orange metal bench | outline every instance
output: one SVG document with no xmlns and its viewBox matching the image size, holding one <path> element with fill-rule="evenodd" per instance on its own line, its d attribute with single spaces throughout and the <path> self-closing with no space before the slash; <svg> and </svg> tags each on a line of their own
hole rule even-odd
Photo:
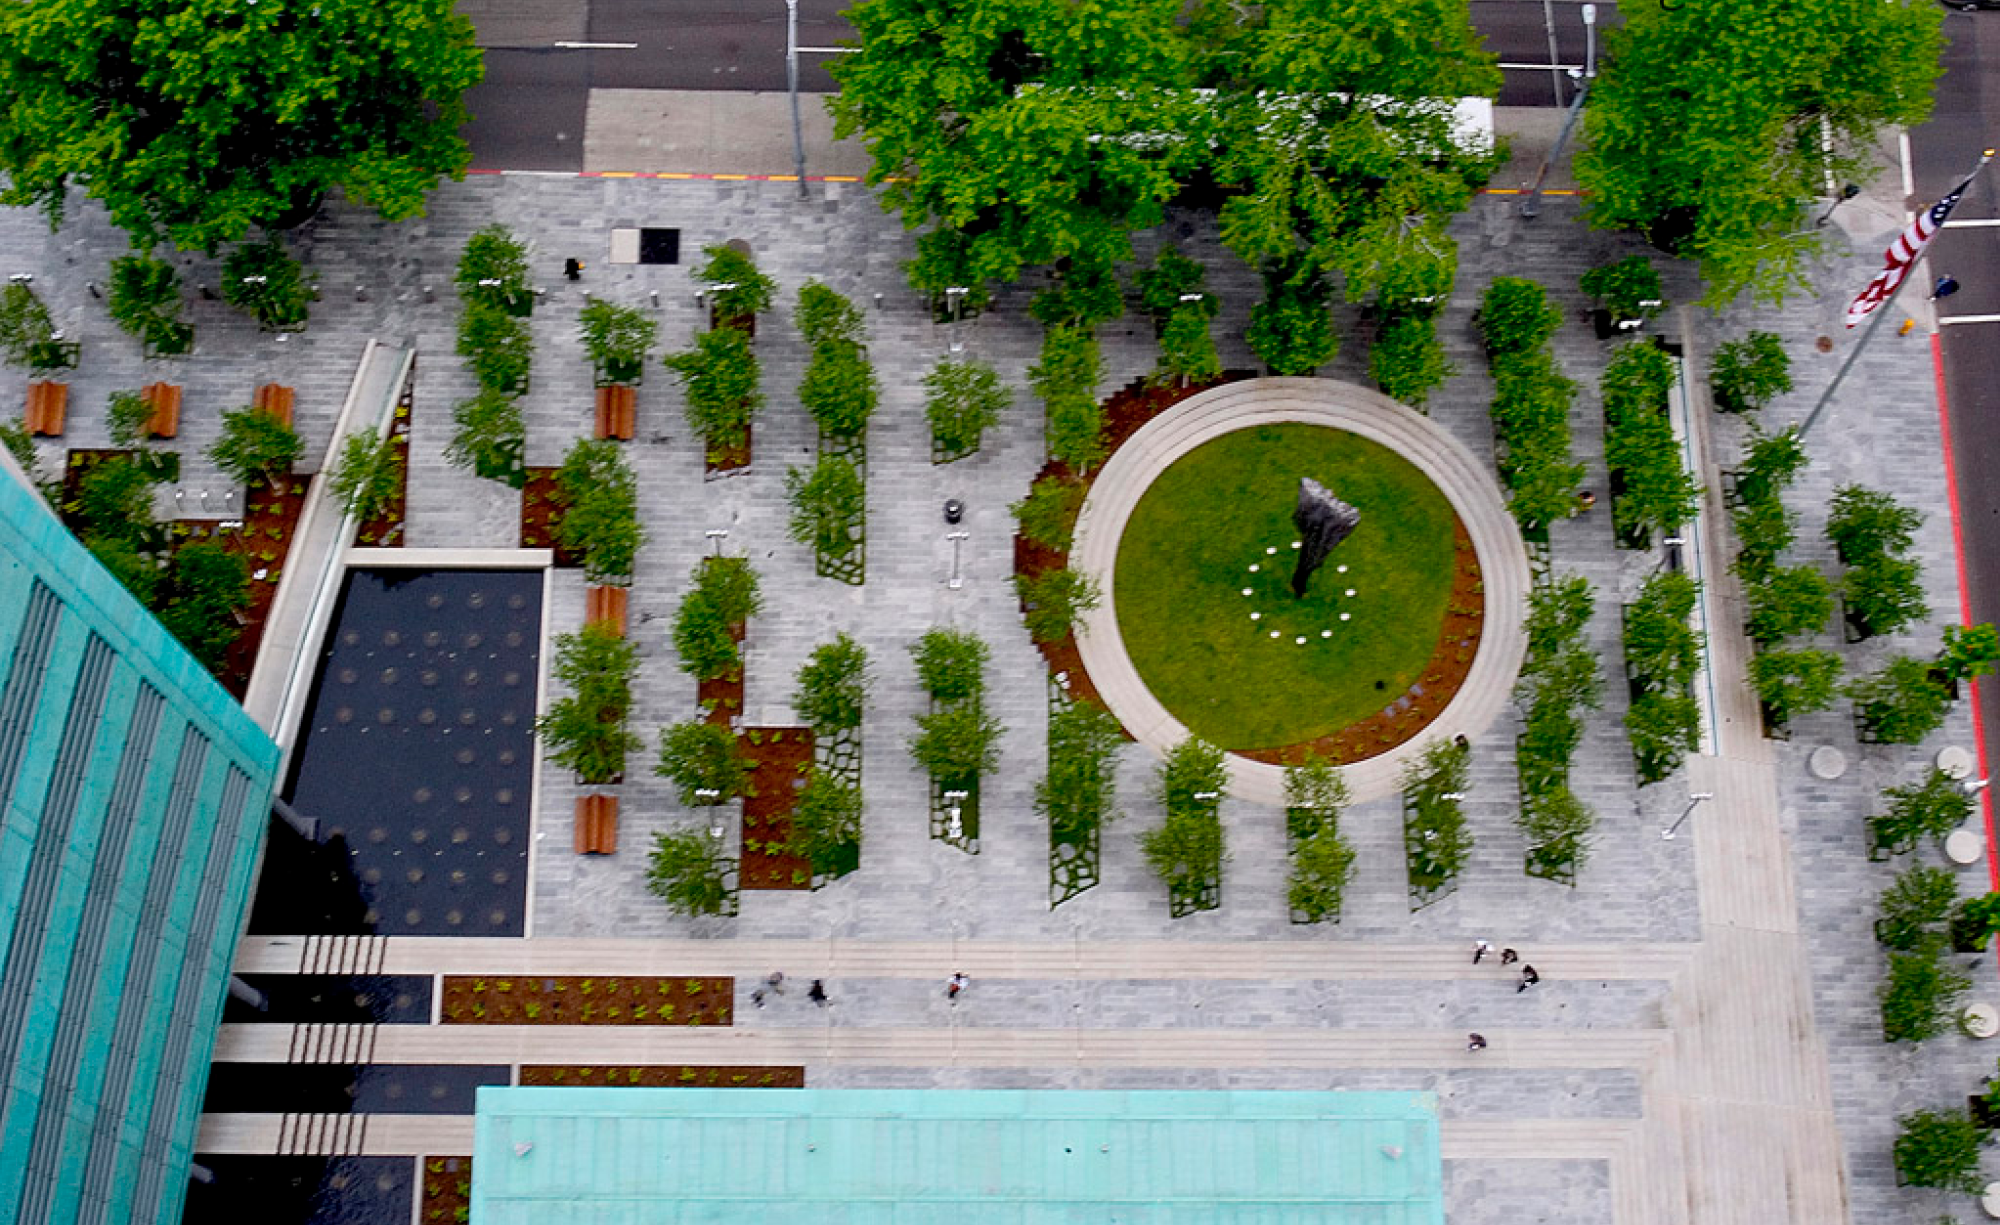
<svg viewBox="0 0 2000 1225">
<path fill-rule="evenodd" d="M 576 797 L 575 814 L 575 851 L 580 854 L 614 854 L 617 849 L 617 835 L 619 798 L 614 794 L 589 794 Z"/>
<path fill-rule="evenodd" d="M 257 388 L 253 396 L 252 406 L 269 414 L 288 427 L 292 426 L 295 394 L 293 388 L 275 384 L 265 384 Z"/>
<path fill-rule="evenodd" d="M 158 382 L 144 386 L 141 391 L 141 399 L 154 413 L 147 423 L 146 432 L 151 438 L 170 439 L 176 437 L 180 420 L 183 388 L 179 385 Z"/>
<path fill-rule="evenodd" d="M 596 388 L 595 437 L 602 439 L 630 440 L 634 437 L 636 422 L 636 388 L 624 385 L 613 385 Z"/>
<path fill-rule="evenodd" d="M 24 418 L 25 426 L 31 435 L 58 437 L 64 432 L 66 416 L 67 384 L 53 381 L 36 381 L 29 383 Z"/>
</svg>

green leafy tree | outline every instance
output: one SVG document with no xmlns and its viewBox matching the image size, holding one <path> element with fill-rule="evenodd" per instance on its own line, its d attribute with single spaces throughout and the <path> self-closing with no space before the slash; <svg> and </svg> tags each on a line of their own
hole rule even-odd
<svg viewBox="0 0 2000 1225">
<path fill-rule="evenodd" d="M 154 602 L 163 577 L 160 566 L 152 556 L 142 552 L 131 540 L 115 536 L 87 535 L 83 542 L 99 563 L 141 604 L 151 606 Z"/>
<path fill-rule="evenodd" d="M 1988 1142 L 1990 1131 L 1977 1125 L 1965 1109 L 1937 1111 L 1921 1110 L 1899 1118 L 1893 1156 L 1899 1185 L 1929 1187 L 1971 1195 L 1978 1194 L 1984 1182 L 1979 1170 L 1981 1149 Z"/>
<path fill-rule="evenodd" d="M 848 298 L 818 281 L 809 281 L 799 289 L 795 314 L 795 324 L 811 350 L 832 344 L 861 344 L 864 337 L 864 327 L 861 313 Z"/>
<path fill-rule="evenodd" d="M 1792 390 L 1789 361 L 1779 337 L 1769 332 L 1753 331 L 1740 340 L 1727 342 L 1718 347 L 1711 362 L 1709 379 L 1712 398 L 1716 409 L 1730 413 L 1755 412 L 1776 397 Z"/>
<path fill-rule="evenodd" d="M 1699 708 L 1692 696 L 1684 692 L 1648 691 L 1631 701 L 1623 721 L 1631 743 L 1640 781 L 1644 785 L 1664 779 L 1678 769 L 1685 757 L 1699 746 L 1700 732 Z"/>
<path fill-rule="evenodd" d="M 1773 434 L 1766 434 L 1753 425 L 1750 442 L 1739 470 L 1736 489 L 1737 497 L 1747 507 L 1776 501 L 1809 463 L 1797 425 Z"/>
<path fill-rule="evenodd" d="M 1815 634 L 1825 625 L 1833 610 L 1832 589 L 1826 578 L 1810 565 L 1777 568 L 1763 581 L 1747 587 L 1744 594 L 1748 608 L 1746 629 L 1753 641 L 1761 646 L 1778 644 L 1797 636 Z"/>
<path fill-rule="evenodd" d="M 31 481 L 38 481 L 39 456 L 35 440 L 20 420 L 0 420 L 0 442 Z"/>
<path fill-rule="evenodd" d="M 845 632 L 816 648 L 797 674 L 792 703 L 797 714 L 821 734 L 852 730 L 861 726 L 870 679 L 867 653 L 864 647 Z"/>
<path fill-rule="evenodd" d="M 1084 573 L 1066 568 L 1048 570 L 1034 577 L 1016 575 L 1014 580 L 1017 594 L 1023 605 L 1025 623 L 1034 641 L 1044 643 L 1060 641 L 1070 633 L 1078 617 L 1100 606 L 1101 594 L 1095 581 Z"/>
<path fill-rule="evenodd" d="M 1047 773 L 1036 785 L 1035 809 L 1049 821 L 1052 833 L 1064 837 L 1083 837 L 1114 817 L 1114 760 L 1122 739 L 1120 725 L 1107 711 L 1089 701 L 1078 700 L 1059 707 L 1049 715 Z"/>
<path fill-rule="evenodd" d="M 247 485 L 258 481 L 273 482 L 290 473 L 292 467 L 303 455 L 304 443 L 293 429 L 270 414 L 254 408 L 244 408 L 223 413 L 221 438 L 208 450 L 209 458 L 226 474 Z"/>
<path fill-rule="evenodd" d="M 1700 584 L 1683 572 L 1664 572 L 1649 578 L 1625 613 L 1625 654 L 1628 671 L 1634 679 L 1650 687 L 1681 688 L 1691 682 L 1698 670 L 1702 638 L 1689 624 L 1699 596 Z"/>
<path fill-rule="evenodd" d="M 1958 898 L 1956 879 L 1948 870 L 1918 865 L 1905 869 L 1880 897 L 1879 916 L 1874 926 L 1877 940 L 1891 949 L 1902 951 L 1914 951 L 1937 936 L 1946 923 Z"/>
<path fill-rule="evenodd" d="M 1384 394 L 1420 410 L 1427 402 L 1430 393 L 1456 372 L 1437 336 L 1435 314 L 1420 312 L 1396 312 L 1385 321 L 1370 352 L 1371 373 Z"/>
<path fill-rule="evenodd" d="M 462 301 L 468 306 L 481 304 L 513 313 L 522 313 L 533 304 L 527 248 L 503 226 L 496 223 L 481 228 L 470 235 L 453 276 Z"/>
<path fill-rule="evenodd" d="M 722 804 L 746 792 L 752 764 L 743 751 L 738 738 L 727 726 L 705 720 L 690 720 L 661 729 L 655 774 L 674 783 L 681 803 L 689 806 Z"/>
<path fill-rule="evenodd" d="M 181 306 L 178 271 L 171 263 L 147 254 L 133 254 L 112 259 L 109 270 L 107 302 L 108 312 L 123 330 L 143 340 L 152 351 L 168 354 L 185 352 L 192 345 L 193 329 L 180 320 Z"/>
<path fill-rule="evenodd" d="M 524 464 L 525 424 L 517 399 L 503 392 L 483 387 L 474 397 L 453 407 L 454 434 L 444 453 L 454 465 L 469 469 L 482 478 L 498 480 L 518 488 L 525 486 L 526 476 Z"/>
<path fill-rule="evenodd" d="M 1821 248 L 1816 230 L 1802 224 L 1799 202 L 1817 196 L 1828 182 L 1865 182 L 1874 168 L 1872 149 L 1882 127 L 1919 122 L 1929 113 L 1931 86 L 1939 72 L 1939 11 L 1926 4 L 1862 4 L 1837 9 L 1765 4 L 1750 11 L 1730 0 L 1688 0 L 1669 6 L 1632 6 L 1606 38 L 1603 68 L 1585 113 L 1587 138 L 1576 160 L 1576 177 L 1589 194 L 1591 221 L 1599 227 L 1643 230 L 1661 248 L 1700 261 L 1710 305 L 1725 303 L 1747 288 L 1773 299 L 1805 284 L 1805 261 Z"/>
<path fill-rule="evenodd" d="M 934 455 L 948 462 L 977 452 L 985 430 L 995 427 L 1012 397 L 1001 383 L 997 372 L 989 365 L 973 360 L 955 361 L 948 359 L 939 362 L 925 377 L 925 416 L 931 430 Z"/>
<path fill-rule="evenodd" d="M 919 682 L 935 702 L 948 704 L 969 701 L 980 696 L 985 686 L 984 672 L 990 657 L 990 647 L 971 631 L 937 627 L 927 631 L 910 649 Z"/>
<path fill-rule="evenodd" d="M 223 667 L 227 651 L 243 631 L 237 615 L 250 603 L 249 578 L 245 561 L 213 541 L 195 541 L 175 550 L 165 581 L 156 593 L 159 620 L 206 667 L 215 672 Z"/>
<path fill-rule="evenodd" d="M 1066 553 L 1071 547 L 1075 524 L 1088 491 L 1088 486 L 1080 481 L 1050 475 L 1039 478 L 1032 484 L 1028 496 L 1010 506 L 1021 536 L 1045 548 Z"/>
<path fill-rule="evenodd" d="M 1169 750 L 1158 774 L 1158 784 L 1167 819 L 1160 827 L 1141 834 L 1140 846 L 1149 865 L 1170 890 L 1170 912 L 1176 917 L 1218 905 L 1222 869 L 1228 858 L 1220 818 L 1220 796 L 1227 783 L 1223 750 L 1191 736 Z"/>
<path fill-rule="evenodd" d="M 543 738 L 552 762 L 579 775 L 586 784 L 607 784 L 623 774 L 628 754 L 641 748 L 641 742 L 625 725 L 631 704 L 631 682 L 637 666 L 636 647 L 610 626 L 588 623 L 580 632 L 556 635 L 554 674 L 570 691 L 550 703 L 545 714 L 536 721 L 536 733 Z"/>
<path fill-rule="evenodd" d="M 42 206 L 57 223 L 71 187 L 104 204 L 113 222 L 144 245 L 163 238 L 180 248 L 211 252 L 257 226 L 276 230 L 295 224 L 334 187 L 393 221 L 421 215 L 427 193 L 442 177 L 461 178 L 470 155 L 458 132 L 467 119 L 460 96 L 483 75 L 471 22 L 443 0 L 272 2 L 253 7 L 207 3 L 142 9 L 108 0 L 63 0 L 9 11 L 0 21 L 0 80 L 6 81 L 6 121 L 0 125 L 0 163 L 9 180 L 5 203 Z"/>
<path fill-rule="evenodd" d="M 1221 374 L 1221 366 L 1211 331 L 1211 322 L 1220 310 L 1220 301 L 1206 290 L 1204 267 L 1170 246 L 1162 250 L 1153 266 L 1139 273 L 1138 284 L 1142 305 L 1154 320 L 1161 355 L 1152 377 L 1155 384 L 1184 386 L 1214 379 Z"/>
<path fill-rule="evenodd" d="M 852 867 L 862 836 L 863 797 L 860 788 L 824 771 L 812 772 L 790 815 L 791 827 L 788 851 L 807 860 L 815 876 L 839 876 Z"/>
<path fill-rule="evenodd" d="M 1952 948 L 1959 952 L 1983 951 L 1993 935 L 2000 932 L 2000 893 L 1988 893 L 1960 901 L 1949 922 L 1949 937 Z"/>
<path fill-rule="evenodd" d="M 1768 497 L 1739 507 L 1733 513 L 1732 521 L 1738 538 L 1739 547 L 1730 569 L 1744 581 L 1746 589 L 1769 582 L 1776 572 L 1781 555 L 1796 541 L 1796 517 L 1778 497 Z"/>
<path fill-rule="evenodd" d="M 375 436 L 363 433 L 350 435 L 329 478 L 329 491 L 346 513 L 361 521 L 373 520 L 388 511 L 403 488 L 404 456 L 395 436 Z"/>
<path fill-rule="evenodd" d="M 729 882 L 735 863 L 723 854 L 718 841 L 699 831 L 683 831 L 675 833 L 657 833 L 647 868 L 646 887 L 676 913 L 690 917 L 714 916 L 734 913 L 735 897 Z"/>
<path fill-rule="evenodd" d="M 127 390 L 111 392 L 107 407 L 107 422 L 110 439 L 115 446 L 128 448 L 142 446 L 148 441 L 147 428 L 154 415 L 152 407 L 146 403 L 138 392 Z"/>
<path fill-rule="evenodd" d="M 1884 743 L 1916 744 L 1941 725 L 1951 702 L 1949 691 L 1933 677 L 1926 661 L 1907 655 L 1893 656 L 1879 671 L 1852 681 L 1846 691 L 1856 704 L 1857 717 L 1877 741 Z"/>
<path fill-rule="evenodd" d="M 1649 319 L 1656 316 L 1664 307 L 1662 284 L 1657 271 L 1644 256 L 1635 255 L 1587 270 L 1580 279 L 1580 289 L 1604 308 L 1617 320 L 1624 321 Z"/>
<path fill-rule="evenodd" d="M 866 514 L 866 489 L 861 469 L 854 461 L 840 454 L 824 453 L 810 470 L 790 468 L 786 477 L 786 489 L 792 512 L 787 532 L 796 543 L 811 546 L 821 558 L 843 558 L 862 545 L 856 530 Z"/>
<path fill-rule="evenodd" d="M 1751 684 L 1775 725 L 1784 726 L 1795 716 L 1829 708 L 1838 695 L 1842 666 L 1840 657 L 1832 652 L 1814 648 L 1761 650 L 1753 655 L 1748 666 Z"/>
<path fill-rule="evenodd" d="M 146 544 L 155 524 L 153 512 L 155 472 L 126 456 L 106 456 L 87 470 L 78 480 L 76 497 L 66 507 L 80 523 L 79 535 L 86 539 L 118 539 L 138 547 Z"/>
<path fill-rule="evenodd" d="M 481 301 L 468 304 L 461 312 L 456 352 L 467 359 L 475 379 L 481 388 L 511 398 L 524 393 L 529 383 L 533 359 L 533 344 L 529 323 L 499 307 Z"/>
<path fill-rule="evenodd" d="M 1953 680 L 1962 682 L 1992 673 L 1996 662 L 2000 662 L 2000 632 L 1988 622 L 1970 626 L 1946 626 L 1942 632 L 1942 648 L 1936 662 L 1938 669 Z"/>
<path fill-rule="evenodd" d="M 1050 455 L 1077 473 L 1087 472 L 1102 462 L 1107 452 L 1102 437 L 1103 416 L 1096 391 L 1105 374 L 1096 335 L 1083 327 L 1053 326 L 1045 334 L 1039 361 L 1029 368 L 1029 383 L 1044 401 L 1047 412 L 1046 444 Z"/>
<path fill-rule="evenodd" d="M 712 602 L 718 615 L 729 625 L 741 625 L 762 610 L 762 601 L 759 577 L 746 559 L 737 557 L 711 557 L 703 560 L 695 569 L 694 578 L 697 589 Z"/>
<path fill-rule="evenodd" d="M 318 299 L 315 276 L 293 257 L 280 239 L 273 237 L 260 242 L 242 244 L 233 249 L 223 263 L 220 276 L 222 297 L 232 306 L 252 317 L 266 330 L 301 329 L 307 322 L 311 302 Z"/>
<path fill-rule="evenodd" d="M 714 596 L 697 588 L 684 597 L 677 610 L 671 637 L 682 669 L 702 681 L 723 679 L 736 673 L 741 663 L 740 648 Z"/>
<path fill-rule="evenodd" d="M 1532 875 L 1566 878 L 1581 870 L 1587 861 L 1596 816 L 1565 784 L 1523 798 L 1518 823 L 1527 846 L 1526 867 Z"/>
<path fill-rule="evenodd" d="M 1903 505 L 1887 494 L 1850 484 L 1835 491 L 1829 510 L 1826 532 L 1842 564 L 1853 565 L 1872 555 L 1902 555 L 1910 549 L 1916 531 L 1925 519 L 1921 513 Z"/>
<path fill-rule="evenodd" d="M 1253 307 L 1244 339 L 1274 376 L 1311 376 L 1337 355 L 1340 341 L 1329 312 L 1331 291 L 1317 269 L 1275 265 L 1265 270 L 1265 297 Z"/>
<path fill-rule="evenodd" d="M 1528 641 L 1525 670 L 1533 672 L 1542 670 L 1567 649 L 1579 642 L 1594 609 L 1595 599 L 1589 581 L 1580 575 L 1570 574 L 1532 587 L 1529 596 L 1529 610 L 1525 625 Z"/>
<path fill-rule="evenodd" d="M 1931 939 L 1910 952 L 1890 952 L 1889 973 L 1878 994 L 1885 1042 L 1919 1042 L 1944 1034 L 1960 1000 L 1971 987 L 1970 979 L 1952 969 L 1944 960 L 1943 940 Z"/>
<path fill-rule="evenodd" d="M 1404 848 L 1409 886 L 1414 896 L 1427 897 L 1447 888 L 1469 861 L 1474 841 L 1464 815 L 1460 797 L 1470 788 L 1470 747 L 1453 741 L 1440 739 L 1427 744 L 1419 757 L 1406 765 L 1399 780 L 1404 804 Z"/>
<path fill-rule="evenodd" d="M 583 306 L 579 318 L 586 350 L 600 377 L 622 383 L 637 382 L 656 342 L 658 322 L 651 314 L 638 308 L 618 306 L 602 298 L 594 298 Z"/>
<path fill-rule="evenodd" d="M 37 371 L 47 368 L 52 364 L 45 355 L 58 338 L 53 319 L 40 298 L 29 285 L 17 281 L 0 288 L 0 354 L 8 364 L 24 366 Z"/>
<path fill-rule="evenodd" d="M 702 249 L 707 261 L 693 272 L 694 278 L 707 286 L 714 315 L 718 320 L 733 320 L 753 316 L 768 310 L 775 291 L 775 283 L 759 270 L 750 256 L 728 246 L 707 246 Z"/>
<path fill-rule="evenodd" d="M 1342 772 L 1314 752 L 1302 762 L 1286 768 L 1284 775 L 1288 839 L 1291 843 L 1291 867 L 1287 884 L 1287 905 L 1294 923 L 1315 923 L 1338 920 L 1345 888 L 1351 879 L 1356 856 L 1352 847 L 1338 832 L 1338 819 L 1350 796 Z"/>
<path fill-rule="evenodd" d="M 916 716 L 919 732 L 910 743 L 911 756 L 935 779 L 948 784 L 959 784 L 993 772 L 999 765 L 998 743 L 1005 729 L 998 719 L 986 713 L 978 702 L 965 702 Z"/>
<path fill-rule="evenodd" d="M 665 356 L 665 364 L 685 382 L 686 412 L 689 423 L 711 448 L 739 448 L 747 444 L 749 428 L 764 399 L 758 388 L 759 368 L 747 335 L 733 328 L 715 328 L 695 336 L 695 349 Z"/>
<path fill-rule="evenodd" d="M 1922 590 L 1921 567 L 1917 562 L 1885 554 L 1873 554 L 1848 567 L 1841 579 L 1841 593 L 1848 620 L 1861 639 L 1895 633 L 1929 615 Z"/>
<path fill-rule="evenodd" d="M 1882 794 L 1888 805 L 1883 813 L 1869 818 L 1870 837 L 1875 851 L 1899 854 L 1911 849 L 1924 838 L 1940 841 L 1970 818 L 1974 803 L 1958 780 L 1934 766 L 1920 783 L 1887 788 Z"/>
<path fill-rule="evenodd" d="M 637 511 L 637 482 L 623 449 L 611 440 L 580 439 L 573 444 L 557 474 L 557 483 L 566 505 L 557 529 L 563 547 L 582 556 L 586 580 L 594 584 L 624 585 L 630 581 L 645 535 Z"/>
<path fill-rule="evenodd" d="M 853 439 L 861 436 L 878 403 L 880 391 L 877 377 L 860 345 L 852 342 L 836 341 L 815 346 L 799 390 L 799 401 L 823 431 L 834 438 Z"/>
<path fill-rule="evenodd" d="M 1541 349 L 1559 331 L 1563 320 L 1562 310 L 1548 300 L 1546 290 L 1535 282 L 1521 278 L 1501 277 L 1491 281 L 1473 318 L 1481 333 L 1489 359 Z"/>
</svg>

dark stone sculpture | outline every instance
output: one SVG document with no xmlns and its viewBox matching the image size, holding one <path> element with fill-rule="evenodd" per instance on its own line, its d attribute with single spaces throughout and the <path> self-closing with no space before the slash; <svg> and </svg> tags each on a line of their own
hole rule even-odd
<svg viewBox="0 0 2000 1225">
<path fill-rule="evenodd" d="M 1360 522 L 1359 511 L 1334 497 L 1326 488 L 1310 478 L 1302 478 L 1298 503 L 1292 520 L 1303 538 L 1291 586 L 1295 597 L 1303 598 L 1312 575 L 1323 563 L 1330 551 L 1350 535 Z"/>
</svg>

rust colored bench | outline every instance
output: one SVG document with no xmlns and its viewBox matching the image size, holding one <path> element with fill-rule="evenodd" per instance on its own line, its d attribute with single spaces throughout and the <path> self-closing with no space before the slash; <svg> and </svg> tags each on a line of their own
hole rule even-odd
<svg viewBox="0 0 2000 1225">
<path fill-rule="evenodd" d="M 30 434 L 54 437 L 62 436 L 66 417 L 67 383 L 47 381 L 36 381 L 29 383 L 24 418 L 25 426 Z"/>
<path fill-rule="evenodd" d="M 266 384 L 258 387 L 253 395 L 252 406 L 274 417 L 287 427 L 292 425 L 295 394 L 292 388 L 275 384 Z"/>
<path fill-rule="evenodd" d="M 627 589 L 613 586 L 594 586 L 586 589 L 586 625 L 607 625 L 621 638 L 626 635 L 628 594 Z"/>
<path fill-rule="evenodd" d="M 152 438 L 169 439 L 176 437 L 180 418 L 183 388 L 179 385 L 158 382 L 144 386 L 141 391 L 141 400 L 153 411 L 145 432 Z"/>
<path fill-rule="evenodd" d="M 636 421 L 636 389 L 630 386 L 613 385 L 596 388 L 596 438 L 630 440 L 634 437 Z"/>
<path fill-rule="evenodd" d="M 589 794 L 576 797 L 575 814 L 575 851 L 580 854 L 613 854 L 617 851 L 618 799 L 617 795 Z"/>
</svg>

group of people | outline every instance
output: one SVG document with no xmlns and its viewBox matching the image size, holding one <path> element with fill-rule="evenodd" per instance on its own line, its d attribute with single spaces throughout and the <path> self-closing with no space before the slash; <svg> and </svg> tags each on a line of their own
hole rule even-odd
<svg viewBox="0 0 2000 1225">
<path fill-rule="evenodd" d="M 783 995 L 786 976 L 782 971 L 774 971 L 765 979 L 764 983 L 751 992 L 751 1001 L 757 1008 L 764 1008 L 769 995 Z M 962 972 L 954 972 L 946 982 L 945 997 L 954 1004 L 970 982 L 969 977 Z M 818 1006 L 825 1007 L 830 1002 L 821 979 L 813 979 L 807 992 L 807 998 Z"/>
<path fill-rule="evenodd" d="M 1540 976 L 1532 965 L 1522 961 L 1517 950 L 1510 947 L 1500 950 L 1498 959 L 1501 966 L 1520 964 L 1519 978 L 1516 988 L 1517 995 L 1540 982 Z M 1480 939 L 1475 942 L 1472 961 L 1475 966 L 1481 964 L 1486 956 L 1493 951 L 1493 945 L 1485 939 Z M 1467 1051 L 1485 1050 L 1489 1041 L 1482 1035 L 1475 1032 L 1468 1034 Z"/>
</svg>

